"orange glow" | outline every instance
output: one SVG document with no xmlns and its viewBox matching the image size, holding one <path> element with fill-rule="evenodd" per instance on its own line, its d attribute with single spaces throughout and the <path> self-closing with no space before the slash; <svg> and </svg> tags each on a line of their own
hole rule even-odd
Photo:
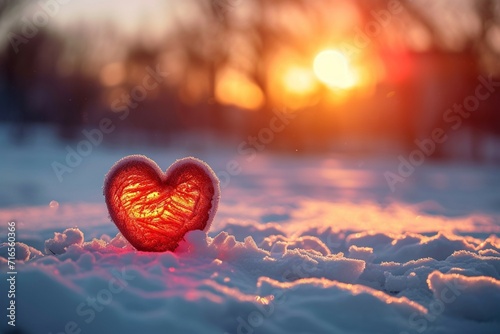
<svg viewBox="0 0 500 334">
<path fill-rule="evenodd" d="M 283 68 L 282 73 L 279 74 L 280 80 L 275 84 L 281 91 L 279 95 L 282 100 L 278 103 L 285 105 L 289 110 L 296 110 L 314 105 L 317 101 L 316 94 L 318 90 L 318 82 L 311 70 L 305 67 L 293 66 L 287 68 Z"/>
<path fill-rule="evenodd" d="M 125 72 L 124 67 L 122 63 L 112 63 L 104 66 L 100 72 L 99 76 L 101 83 L 105 86 L 115 86 L 119 84 L 124 80 L 125 76 Z"/>
<path fill-rule="evenodd" d="M 269 59 L 268 68 L 267 86 L 269 99 L 274 104 L 284 106 L 287 110 L 294 111 L 313 106 L 318 102 L 319 82 L 315 76 L 310 65 L 310 59 L 305 59 L 304 55 L 296 53 L 289 49 L 284 48 L 275 52 Z"/>
<path fill-rule="evenodd" d="M 250 110 L 257 110 L 264 104 L 264 96 L 260 88 L 244 74 L 234 70 L 225 70 L 217 78 L 215 94 L 217 101 L 223 104 L 230 105 L 234 105 L 238 107 Z"/>
<path fill-rule="evenodd" d="M 295 67 L 291 67 L 285 74 L 283 79 L 285 88 L 288 92 L 292 93 L 301 94 L 308 94 L 314 91 L 317 87 L 317 82 L 311 70 L 305 68 Z"/>
<path fill-rule="evenodd" d="M 326 50 L 319 53 L 314 60 L 313 66 L 315 75 L 317 76 L 320 81 L 332 88 L 336 88 L 347 89 L 353 87 L 357 82 L 356 77 L 353 72 L 348 60 L 341 52 L 333 50 Z"/>
</svg>

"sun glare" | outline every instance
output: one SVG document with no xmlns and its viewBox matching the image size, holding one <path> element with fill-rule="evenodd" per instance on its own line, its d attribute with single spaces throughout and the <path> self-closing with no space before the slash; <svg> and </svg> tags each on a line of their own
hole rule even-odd
<svg viewBox="0 0 500 334">
<path fill-rule="evenodd" d="M 316 87 L 316 80 L 311 70 L 309 69 L 297 67 L 291 67 L 285 74 L 283 78 L 284 84 L 286 90 L 292 93 L 301 94 L 308 94 L 312 92 Z"/>
<path fill-rule="evenodd" d="M 353 87 L 356 83 L 356 79 L 353 73 L 348 60 L 345 55 L 340 52 L 332 50 L 326 50 L 319 53 L 315 58 L 313 66 L 315 74 L 320 81 L 332 88 L 338 88 L 345 89 Z"/>
</svg>

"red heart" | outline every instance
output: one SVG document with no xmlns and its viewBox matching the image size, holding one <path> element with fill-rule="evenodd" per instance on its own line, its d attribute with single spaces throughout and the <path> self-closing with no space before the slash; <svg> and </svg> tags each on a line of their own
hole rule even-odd
<svg viewBox="0 0 500 334">
<path fill-rule="evenodd" d="M 188 230 L 208 230 L 216 212 L 220 196 L 219 181 L 210 167 L 200 160 L 193 158 L 186 158 L 178 160 L 163 173 L 156 163 L 145 156 L 134 155 L 123 158 L 113 166 L 106 177 L 104 185 L 104 195 L 110 216 L 124 237 L 137 249 L 143 251 L 174 251 Z"/>
</svg>

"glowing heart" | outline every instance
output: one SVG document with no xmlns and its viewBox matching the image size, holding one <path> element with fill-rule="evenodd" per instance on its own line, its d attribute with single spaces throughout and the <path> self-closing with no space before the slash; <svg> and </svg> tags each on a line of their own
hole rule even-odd
<svg viewBox="0 0 500 334">
<path fill-rule="evenodd" d="M 219 181 L 212 170 L 206 163 L 194 158 L 186 158 L 178 160 L 163 173 L 156 163 L 144 156 L 134 155 L 123 158 L 114 165 L 106 177 L 104 185 L 104 195 L 110 216 L 124 237 L 137 249 L 143 251 L 174 251 L 186 233 L 192 230 L 208 230 L 217 209 L 220 194 Z"/>
</svg>

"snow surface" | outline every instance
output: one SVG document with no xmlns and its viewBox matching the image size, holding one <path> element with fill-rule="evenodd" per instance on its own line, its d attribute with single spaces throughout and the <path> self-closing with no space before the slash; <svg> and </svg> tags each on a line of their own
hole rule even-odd
<svg viewBox="0 0 500 334">
<path fill-rule="evenodd" d="M 460 166 L 426 163 L 395 192 L 391 193 L 383 177 L 384 170 L 397 168 L 397 157 L 378 158 L 280 157 L 263 152 L 251 161 L 237 154 L 235 148 L 201 151 L 135 147 L 120 150 L 109 147 L 98 147 L 60 183 L 51 168 L 51 161 L 64 161 L 65 147 L 42 132 L 31 145 L 14 147 L 2 137 L 0 151 L 9 163 L 0 165 L 0 221 L 17 220 L 17 329 L 26 334 L 51 333 L 353 333 L 498 333 L 500 328 L 500 196 L 498 189 L 500 178 L 494 166 Z M 102 195 L 102 184 L 107 170 L 122 157 L 133 153 L 144 154 L 155 160 L 163 170 L 178 158 L 194 155 L 208 162 L 216 172 L 224 172 L 230 159 L 240 162 L 241 173 L 229 176 L 229 182 L 221 178 L 221 199 L 218 212 L 208 234 L 202 231 L 189 232 L 175 253 L 151 253 L 134 251 L 109 219 Z M 6 260 L 0 256 L 0 280 L 6 282 Z M 6 310 L 5 292 L 2 284 L 0 309 Z M 11 330 L 4 319 L 0 324 L 1 334 Z M 5 222 L 0 228 L 0 235 L 6 240 L 7 226 Z M 0 255 L 5 257 L 7 245 L 1 244 Z"/>
</svg>

